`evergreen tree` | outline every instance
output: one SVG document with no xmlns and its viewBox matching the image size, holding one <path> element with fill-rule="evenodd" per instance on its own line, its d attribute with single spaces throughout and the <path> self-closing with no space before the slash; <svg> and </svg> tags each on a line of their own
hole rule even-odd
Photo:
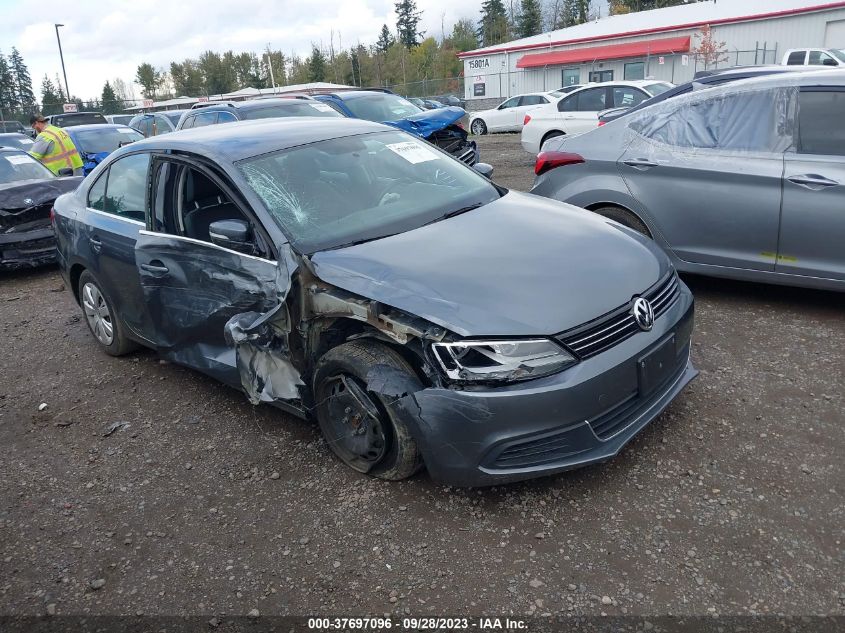
<svg viewBox="0 0 845 633">
<path fill-rule="evenodd" d="M 16 101 L 14 77 L 5 57 L 0 50 L 0 107 L 4 112 L 3 117 L 8 116 L 11 111 L 16 109 Z"/>
<path fill-rule="evenodd" d="M 45 75 L 42 82 L 41 89 L 42 114 L 46 115 L 58 113 L 62 111 L 62 104 L 63 98 L 60 92 L 49 78 Z"/>
<path fill-rule="evenodd" d="M 395 9 L 397 16 L 397 29 L 399 42 L 409 50 L 419 44 L 419 38 L 424 34 L 417 30 L 421 17 L 421 12 L 417 11 L 417 7 L 414 0 L 399 0 L 395 5 Z"/>
<path fill-rule="evenodd" d="M 135 81 L 142 86 L 142 94 L 144 98 L 154 98 L 155 93 L 161 83 L 161 75 L 150 63 L 143 63 L 137 68 Z"/>
<path fill-rule="evenodd" d="M 307 59 L 308 73 L 308 78 L 310 82 L 321 82 L 325 81 L 326 73 L 326 62 L 325 57 L 320 49 L 316 46 L 312 46 L 312 55 Z"/>
<path fill-rule="evenodd" d="M 33 93 L 31 77 L 22 57 L 16 48 L 12 47 L 8 62 L 9 67 L 14 78 L 16 105 L 23 110 L 31 110 L 35 102 L 35 97 Z"/>
<path fill-rule="evenodd" d="M 615 14 L 642 11 L 679 5 L 700 1 L 701 0 L 610 0 L 610 6 L 611 14 Z"/>
<path fill-rule="evenodd" d="M 541 33 L 543 28 L 542 19 L 542 12 L 539 0 L 521 0 L 520 12 L 516 20 L 516 35 L 521 38 L 528 37 Z"/>
<path fill-rule="evenodd" d="M 477 33 L 479 39 L 483 46 L 489 46 L 501 43 L 507 41 L 510 37 L 509 27 L 507 13 L 504 4 L 502 0 L 483 0 L 481 11 L 482 15 Z"/>
<path fill-rule="evenodd" d="M 381 53 L 386 52 L 395 41 L 386 24 L 384 24 L 380 32 L 379 37 L 376 43 L 376 50 Z"/>
<path fill-rule="evenodd" d="M 115 93 L 109 81 L 106 81 L 103 88 L 101 97 L 102 109 L 104 114 L 114 114 L 120 112 L 122 109 L 122 105 L 118 101 Z"/>
</svg>

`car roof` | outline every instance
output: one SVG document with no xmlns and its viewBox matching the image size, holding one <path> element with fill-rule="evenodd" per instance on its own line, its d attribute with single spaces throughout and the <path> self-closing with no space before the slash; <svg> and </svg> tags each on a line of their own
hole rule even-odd
<svg viewBox="0 0 845 633">
<path fill-rule="evenodd" d="M 73 127 L 69 129 L 69 133 L 74 132 L 93 130 L 118 129 L 123 128 L 127 128 L 130 127 L 122 124 L 106 123 L 99 123 L 97 124 L 86 124 Z"/>
<path fill-rule="evenodd" d="M 178 150 L 200 154 L 212 158 L 223 156 L 232 162 L 262 154 L 329 139 L 382 131 L 396 131 L 396 128 L 360 119 L 342 118 L 320 118 L 318 124 L 312 117 L 288 117 L 241 121 L 182 130 L 170 134 L 158 135 L 134 142 L 125 149 L 134 152 L 140 150 Z"/>
<path fill-rule="evenodd" d="M 18 137 L 31 138 L 25 134 L 18 132 L 0 132 L 0 138 L 7 137 Z"/>
<path fill-rule="evenodd" d="M 389 94 L 395 96 L 399 96 L 391 92 L 379 89 L 372 90 L 354 90 L 332 93 L 328 93 L 324 96 L 329 96 L 343 100 L 346 100 L 382 94 Z M 422 100 L 427 100 L 423 96 Z M 324 95 L 315 95 L 319 97 Z"/>
<path fill-rule="evenodd" d="M 735 89 L 740 90 L 746 87 L 757 88 L 762 88 L 784 86 L 793 86 L 798 87 L 820 85 L 845 86 L 845 69 L 831 69 L 805 70 L 798 72 L 786 72 L 771 74 L 739 80 L 726 84 L 726 89 L 729 85 Z"/>
</svg>

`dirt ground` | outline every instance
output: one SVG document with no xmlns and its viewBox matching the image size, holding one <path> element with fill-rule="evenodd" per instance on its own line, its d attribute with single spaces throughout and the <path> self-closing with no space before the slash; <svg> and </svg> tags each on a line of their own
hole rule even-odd
<svg viewBox="0 0 845 633">
<path fill-rule="evenodd" d="M 479 490 L 456 490 L 434 484 L 425 473 L 403 483 L 384 483 L 354 473 L 331 457 L 315 426 L 266 407 L 252 407 L 242 395 L 192 371 L 159 361 L 151 351 L 116 359 L 100 353 L 55 268 L 0 275 L 0 329 L 2 336 L 0 407 L 0 614 L 248 614 L 439 614 L 844 614 L 845 608 L 843 561 L 845 418 L 845 295 L 687 277 L 698 301 L 693 360 L 702 373 L 668 409 L 611 463 L 529 483 Z M 481 138 L 483 159 L 496 167 L 495 180 L 520 190 L 530 187 L 532 162 L 513 134 Z"/>
</svg>

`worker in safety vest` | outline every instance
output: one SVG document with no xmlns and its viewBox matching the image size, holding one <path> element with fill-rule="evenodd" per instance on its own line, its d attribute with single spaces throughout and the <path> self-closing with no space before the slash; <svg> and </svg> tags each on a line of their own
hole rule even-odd
<svg viewBox="0 0 845 633">
<path fill-rule="evenodd" d="M 83 175 L 83 161 L 73 142 L 68 134 L 62 129 L 52 125 L 40 114 L 30 116 L 30 125 L 38 135 L 33 146 L 28 152 L 33 157 L 58 176 L 61 169 L 68 168 L 73 169 L 73 175 Z"/>
</svg>

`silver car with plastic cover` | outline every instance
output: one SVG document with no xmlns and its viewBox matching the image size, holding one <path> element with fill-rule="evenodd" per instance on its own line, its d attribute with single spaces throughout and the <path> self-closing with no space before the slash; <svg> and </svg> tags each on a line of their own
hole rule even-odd
<svg viewBox="0 0 845 633">
<path fill-rule="evenodd" d="M 697 373 L 689 361 L 694 300 L 659 248 L 651 241 L 619 225 L 570 206 L 501 188 L 471 168 L 421 139 L 386 125 L 347 118 L 290 118 L 215 125 L 142 140 L 109 155 L 77 192 L 56 202 L 56 228 L 62 272 L 101 348 L 117 356 L 139 344 L 154 348 L 164 358 L 194 368 L 243 391 L 253 404 L 266 403 L 317 421 L 329 448 L 352 469 L 386 479 L 402 479 L 425 466 L 435 479 L 461 485 L 492 484 L 544 475 L 610 459 L 669 404 Z"/>
<path fill-rule="evenodd" d="M 788 73 L 741 81 L 672 99 L 619 119 L 578 138 L 554 139 L 537 158 L 533 193 L 580 206 L 617 221 L 648 236 L 664 247 L 678 270 L 708 275 L 838 290 L 845 289 L 845 156 L 845 70 L 823 70 L 814 72 Z"/>
</svg>

